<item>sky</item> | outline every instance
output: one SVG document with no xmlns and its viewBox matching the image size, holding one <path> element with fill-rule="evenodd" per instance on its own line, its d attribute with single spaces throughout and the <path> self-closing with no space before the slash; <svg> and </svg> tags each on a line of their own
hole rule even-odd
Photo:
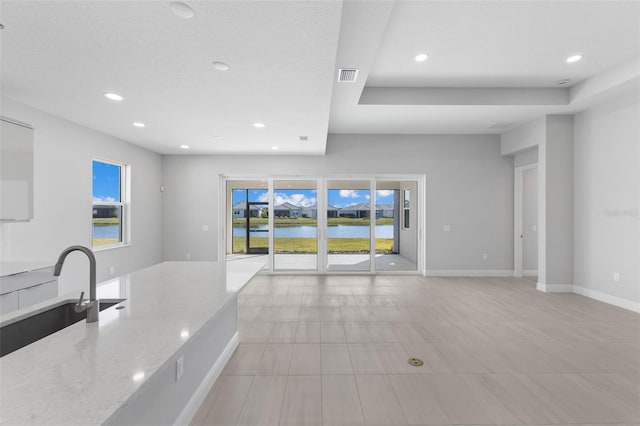
<svg viewBox="0 0 640 426">
<path fill-rule="evenodd" d="M 274 194 L 275 206 L 288 202 L 294 205 L 302 207 L 307 207 L 317 204 L 317 190 L 288 189 L 277 189 Z M 339 208 L 354 204 L 370 202 L 369 189 L 341 190 L 337 190 L 330 189 L 328 192 L 328 204 Z M 267 189 L 249 189 L 249 201 L 268 201 L 269 195 Z M 377 198 L 376 203 L 379 205 L 393 203 L 393 190 L 378 190 L 376 194 Z M 245 190 L 233 190 L 233 204 L 246 199 Z"/>
<path fill-rule="evenodd" d="M 105 201 L 109 202 L 116 201 L 120 201 L 120 166 L 101 162 L 93 160 L 93 201 Z"/>
</svg>

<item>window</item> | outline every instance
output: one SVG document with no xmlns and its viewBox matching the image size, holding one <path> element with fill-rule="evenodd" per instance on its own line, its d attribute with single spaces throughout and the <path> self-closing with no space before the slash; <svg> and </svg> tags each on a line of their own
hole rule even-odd
<svg viewBox="0 0 640 426">
<path fill-rule="evenodd" d="M 403 192 L 403 229 L 410 229 L 410 189 L 404 189 Z"/>
<path fill-rule="evenodd" d="M 93 160 L 93 185 L 92 232 L 94 249 L 123 244 L 128 242 L 127 221 L 128 209 L 127 190 L 127 166 L 111 162 Z"/>
</svg>

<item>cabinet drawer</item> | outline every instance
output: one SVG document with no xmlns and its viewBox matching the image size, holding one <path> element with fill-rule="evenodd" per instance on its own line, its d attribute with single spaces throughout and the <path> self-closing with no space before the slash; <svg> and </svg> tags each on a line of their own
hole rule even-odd
<svg viewBox="0 0 640 426">
<path fill-rule="evenodd" d="M 16 310 L 19 308 L 18 293 L 19 292 L 15 291 L 10 293 L 0 295 L 0 314 L 3 315 Z"/>
<path fill-rule="evenodd" d="M 55 280 L 42 284 L 19 290 L 18 292 L 19 298 L 19 308 L 21 309 L 43 301 L 57 297 L 58 293 L 58 289 L 57 280 Z"/>
<path fill-rule="evenodd" d="M 38 269 L 22 273 L 0 277 L 0 289 L 2 294 L 7 293 L 40 284 L 52 281 L 52 280 L 56 279 L 53 275 L 54 266 Z"/>
</svg>

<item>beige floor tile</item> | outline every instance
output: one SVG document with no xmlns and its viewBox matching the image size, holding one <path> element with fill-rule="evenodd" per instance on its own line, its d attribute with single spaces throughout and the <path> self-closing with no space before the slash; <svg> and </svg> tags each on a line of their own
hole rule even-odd
<svg viewBox="0 0 640 426">
<path fill-rule="evenodd" d="M 399 401 L 387 375 L 357 375 L 356 379 L 362 408 L 365 420 L 367 425 L 404 425 L 408 424 Z"/>
<path fill-rule="evenodd" d="M 364 321 L 362 314 L 358 306 L 344 306 L 340 308 L 341 321 L 345 322 L 360 322 Z"/>
<path fill-rule="evenodd" d="M 335 426 L 364 425 L 364 420 L 357 388 L 354 376 L 350 375 L 322 375 L 322 422 L 324 426 Z"/>
<path fill-rule="evenodd" d="M 339 374 L 353 374 L 353 371 L 349 354 L 348 348 L 346 344 L 321 344 L 321 358 L 322 374 L 334 375 Z"/>
<path fill-rule="evenodd" d="M 344 330 L 343 326 L 341 322 L 321 322 L 321 343 L 346 343 L 346 339 Z"/>
<path fill-rule="evenodd" d="M 256 373 L 258 375 L 288 375 L 292 355 L 293 345 L 291 344 L 267 344 L 258 365 Z"/>
<path fill-rule="evenodd" d="M 354 374 L 385 374 L 385 370 L 373 344 L 349 344 L 348 348 L 352 364 Z"/>
<path fill-rule="evenodd" d="M 389 322 L 388 324 L 398 341 L 403 342 L 423 342 L 424 340 L 421 335 L 416 329 L 411 322 Z"/>
<path fill-rule="evenodd" d="M 237 423 L 238 426 L 275 426 L 279 425 L 284 396 L 287 380 L 287 376 L 255 376 L 253 382 L 244 404 Z"/>
<path fill-rule="evenodd" d="M 302 321 L 298 323 L 296 331 L 295 339 L 295 343 L 321 343 L 321 322 L 304 322 Z"/>
<path fill-rule="evenodd" d="M 340 322 L 341 320 L 340 307 L 334 306 L 336 307 L 328 306 L 323 306 L 320 308 L 321 318 L 321 322 Z"/>
<path fill-rule="evenodd" d="M 222 376 L 219 377 L 210 393 L 212 397 L 208 400 L 208 404 L 205 414 L 201 416 L 198 414 L 191 425 L 204 425 L 227 426 L 235 425 L 238 419 L 250 388 L 254 378 L 250 376 Z"/>
<path fill-rule="evenodd" d="M 318 426 L 322 425 L 322 393 L 321 376 L 289 376 L 287 382 L 286 390 L 281 414 L 280 425 L 303 426 Z"/>
<path fill-rule="evenodd" d="M 297 322 L 276 322 L 273 327 L 269 342 L 274 343 L 293 343 L 295 340 L 296 331 L 297 327 Z"/>
<path fill-rule="evenodd" d="M 409 354 L 400 343 L 385 343 L 381 344 L 374 344 L 375 348 L 385 370 L 389 374 L 415 374 L 428 373 L 432 371 L 427 361 L 423 366 L 417 367 L 408 364 L 409 358 L 417 356 L 414 354 Z"/>
<path fill-rule="evenodd" d="M 390 375 L 389 378 L 395 391 L 408 423 L 413 425 L 420 424 L 451 424 L 448 418 L 439 403 L 432 386 L 429 385 L 426 379 L 428 375 Z"/>
<path fill-rule="evenodd" d="M 475 375 L 449 374 L 430 374 L 422 376 L 437 398 L 440 406 L 452 424 L 514 424 L 519 422 L 518 418 L 503 404 L 493 394 Z"/>
<path fill-rule="evenodd" d="M 398 342 L 399 340 L 396 336 L 387 322 L 367 322 L 367 326 L 373 342 L 376 343 L 381 343 Z"/>
<path fill-rule="evenodd" d="M 241 343 L 235 351 L 231 358 L 223 370 L 222 375 L 256 375 L 266 344 L 245 343 Z"/>
<path fill-rule="evenodd" d="M 317 375 L 321 374 L 321 355 L 320 344 L 294 344 L 293 347 L 289 373 L 289 375 Z"/>
<path fill-rule="evenodd" d="M 251 343 L 268 343 L 275 323 L 271 322 L 254 322 L 247 330 L 242 337 L 242 342 Z"/>
<path fill-rule="evenodd" d="M 371 343 L 372 339 L 370 334 L 366 322 L 344 322 L 343 325 L 347 342 L 352 343 Z"/>
<path fill-rule="evenodd" d="M 276 320 L 280 307 L 266 307 L 262 306 L 254 319 L 255 322 L 271 322 Z"/>
<path fill-rule="evenodd" d="M 321 322 L 321 307 L 304 307 L 300 309 L 299 321 L 312 322 Z"/>
<path fill-rule="evenodd" d="M 287 321 L 298 321 L 300 310 L 299 306 L 284 306 L 280 308 L 280 309 L 276 318 L 276 321 L 280 322 Z"/>
</svg>

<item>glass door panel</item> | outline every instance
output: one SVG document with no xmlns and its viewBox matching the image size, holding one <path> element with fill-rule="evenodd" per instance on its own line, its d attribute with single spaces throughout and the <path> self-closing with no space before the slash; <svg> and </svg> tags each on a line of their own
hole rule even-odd
<svg viewBox="0 0 640 426">
<path fill-rule="evenodd" d="M 366 180 L 359 181 L 355 180 L 328 180 L 327 185 L 327 211 L 325 212 L 327 220 L 327 270 L 332 271 L 371 271 L 371 231 L 370 182 Z"/>
<path fill-rule="evenodd" d="M 268 254 L 269 233 L 268 216 L 268 190 L 261 188 L 235 188 L 231 190 L 232 204 L 232 254 Z"/>
<path fill-rule="evenodd" d="M 417 189 L 417 181 L 376 181 L 376 238 L 375 271 L 415 271 L 417 267 L 417 227 L 414 219 L 417 206 L 415 200 Z"/>
<path fill-rule="evenodd" d="M 318 270 L 318 222 L 317 181 L 313 180 L 275 180 L 273 185 L 274 221 L 274 270 Z"/>
</svg>

